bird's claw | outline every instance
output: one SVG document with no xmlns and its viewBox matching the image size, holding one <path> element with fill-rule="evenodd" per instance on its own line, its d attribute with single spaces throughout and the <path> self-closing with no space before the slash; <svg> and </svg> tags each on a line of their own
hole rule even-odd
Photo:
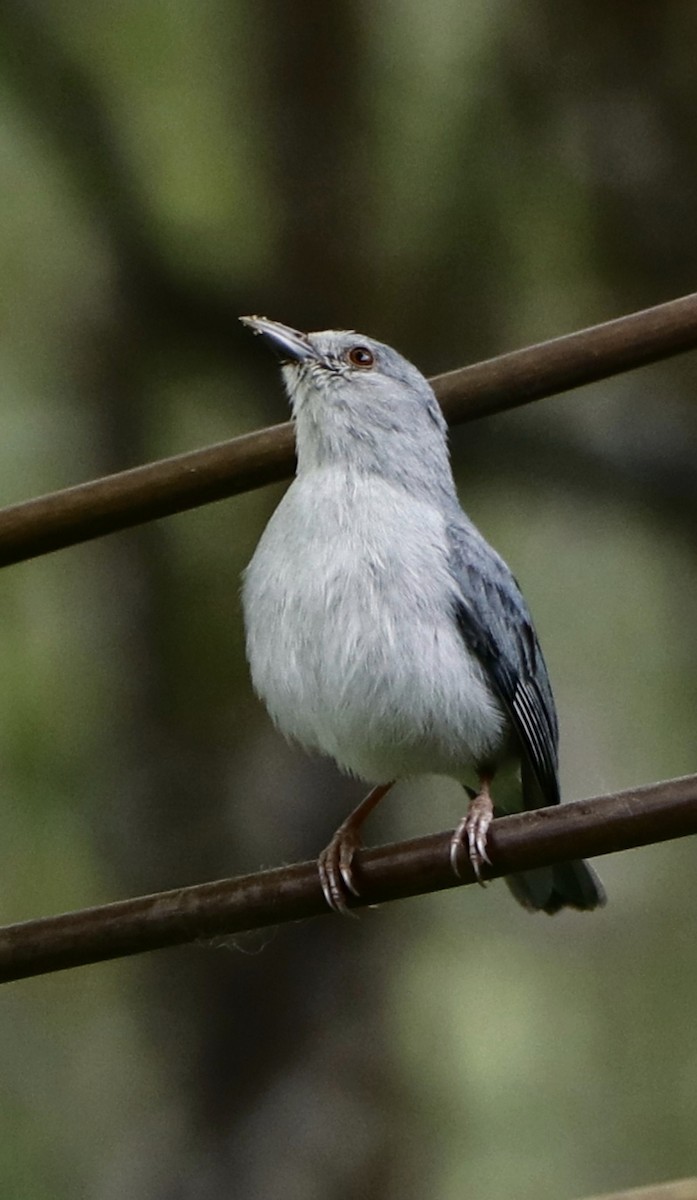
<svg viewBox="0 0 697 1200">
<path fill-rule="evenodd" d="M 331 910 L 341 915 L 356 916 L 347 903 L 351 896 L 359 897 L 360 893 L 356 885 L 353 873 L 353 860 L 355 853 L 363 844 L 351 826 L 341 825 L 319 857 L 318 862 L 318 869 L 321 886 L 326 902 Z"/>
<path fill-rule="evenodd" d="M 348 904 L 352 896 L 358 898 L 360 893 L 354 879 L 353 862 L 355 852 L 363 846 L 359 831 L 365 819 L 392 787 L 392 782 L 375 786 L 339 827 L 327 846 L 320 855 L 318 861 L 318 871 L 323 894 L 330 909 L 338 914 L 355 916 Z"/>
<path fill-rule="evenodd" d="M 455 829 L 450 844 L 450 858 L 451 868 L 456 877 L 461 878 L 461 857 L 465 849 L 476 879 L 481 886 L 487 886 L 482 876 L 482 869 L 485 864 L 492 865 L 487 850 L 487 836 L 489 827 L 493 818 L 493 811 L 491 799 L 487 792 L 483 792 L 472 799 L 467 813 Z"/>
</svg>

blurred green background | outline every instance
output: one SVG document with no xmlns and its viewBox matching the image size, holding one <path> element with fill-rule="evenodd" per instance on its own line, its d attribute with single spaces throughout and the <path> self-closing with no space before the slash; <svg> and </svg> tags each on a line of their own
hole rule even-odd
<svg viewBox="0 0 697 1200">
<path fill-rule="evenodd" d="M 452 0 L 235 0 L 3 0 L 0 4 L 0 504 L 9 503 L 287 418 L 276 368 L 235 318 L 257 311 L 302 328 L 351 327 L 392 343 L 432 374 L 694 290 L 697 273 L 697 9 L 691 4 Z M 531 918 L 499 886 L 402 902 L 352 921 L 324 920 L 214 947 L 192 947 L 15 984 L 0 991 L 0 1189 L 30 1200 L 170 1200 L 364 1198 L 564 1200 L 697 1172 L 697 1059 L 694 842 L 638 850 L 599 863 L 611 901 L 602 914 Z M 243 653 L 238 577 L 282 489 L 269 489 L 9 569 L 0 576 L 0 915 L 7 922 L 315 855 L 362 790 L 283 743 L 250 693 Z M 463 503 L 520 577 L 546 651 L 561 713 L 563 791 L 574 799 L 695 770 L 697 433 L 694 356 L 690 356 L 457 430 L 451 439 Z M 368 832 L 376 840 L 451 827 L 463 807 L 452 787 L 411 786 L 385 804 Z"/>
</svg>

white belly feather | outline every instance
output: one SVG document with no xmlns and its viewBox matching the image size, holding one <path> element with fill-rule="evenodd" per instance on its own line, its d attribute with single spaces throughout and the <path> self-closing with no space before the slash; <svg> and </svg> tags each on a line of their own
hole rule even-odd
<svg viewBox="0 0 697 1200">
<path fill-rule="evenodd" d="M 437 509 L 374 477 L 360 477 L 333 469 L 317 470 L 297 478 L 269 522 L 245 575 L 243 590 L 248 652 L 253 684 L 280 730 L 305 746 L 332 756 L 342 768 L 374 783 L 421 773 L 466 776 L 473 764 L 495 755 L 506 736 L 506 720 L 486 683 L 479 663 L 467 650 L 455 624 L 449 600 L 456 588 L 448 572 L 444 516 Z"/>
</svg>

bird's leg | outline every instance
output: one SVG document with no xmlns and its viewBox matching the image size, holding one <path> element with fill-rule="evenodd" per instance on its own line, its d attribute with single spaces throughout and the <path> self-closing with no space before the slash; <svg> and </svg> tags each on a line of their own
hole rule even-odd
<svg viewBox="0 0 697 1200">
<path fill-rule="evenodd" d="M 461 877 L 460 862 L 462 852 L 466 850 L 476 878 L 481 885 L 486 886 L 481 874 L 482 864 L 491 864 L 486 847 L 488 828 L 494 816 L 494 808 L 490 790 L 491 776 L 480 776 L 480 792 L 474 793 L 472 789 L 466 788 L 470 797 L 470 801 L 467 813 L 459 823 L 453 834 L 450 845 L 450 858 L 452 870 L 457 877 Z"/>
<path fill-rule="evenodd" d="M 355 853 L 362 845 L 360 830 L 365 820 L 394 784 L 390 783 L 374 787 L 364 799 L 338 828 L 325 849 L 319 854 L 318 867 L 321 885 L 327 903 L 332 910 L 343 915 L 349 915 L 350 911 L 347 902 L 350 895 L 360 895 L 353 878 L 352 861 Z"/>
</svg>

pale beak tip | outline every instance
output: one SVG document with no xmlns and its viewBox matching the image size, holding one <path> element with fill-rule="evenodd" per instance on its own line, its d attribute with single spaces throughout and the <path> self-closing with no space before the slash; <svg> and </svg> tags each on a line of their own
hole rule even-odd
<svg viewBox="0 0 697 1200">
<path fill-rule="evenodd" d="M 241 316 L 240 321 L 251 329 L 254 334 L 263 336 L 271 348 L 283 361 L 290 360 L 300 361 L 311 357 L 315 354 L 306 334 L 265 317 L 253 316 Z"/>
</svg>

